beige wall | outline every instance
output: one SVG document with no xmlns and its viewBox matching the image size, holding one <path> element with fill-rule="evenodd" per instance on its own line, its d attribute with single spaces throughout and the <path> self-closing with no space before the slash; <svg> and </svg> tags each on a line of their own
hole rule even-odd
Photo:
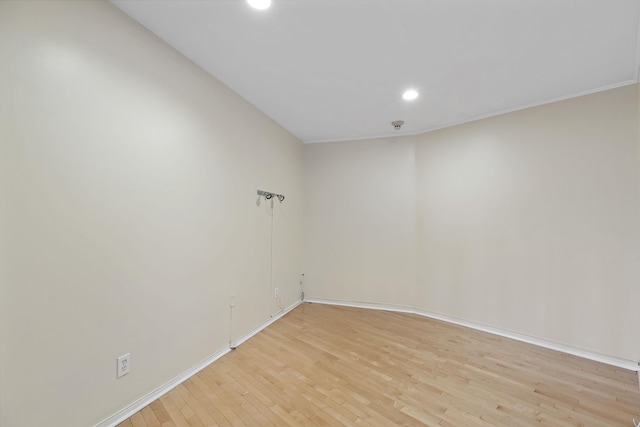
<svg viewBox="0 0 640 427">
<path fill-rule="evenodd" d="M 302 199 L 302 143 L 107 2 L 0 2 L 0 231 L 0 426 L 91 426 L 227 346 L 230 336 L 229 296 L 237 294 L 232 333 L 236 339 L 269 319 L 280 308 L 271 298 L 271 204 L 257 201 L 257 188 L 286 194 L 285 202 L 274 206 L 273 277 L 281 292 L 280 305 L 289 307 L 299 296 Z M 132 373 L 116 381 L 116 357 L 131 351 Z"/>
<path fill-rule="evenodd" d="M 508 114 L 410 138 L 305 145 L 305 253 L 306 289 L 308 297 L 406 306 L 527 335 L 597 353 L 635 361 L 640 360 L 640 345 L 633 328 L 640 320 L 636 305 L 640 298 L 640 260 L 638 164 L 638 88 L 626 87 Z M 416 276 L 412 275 L 410 265 L 415 256 Z M 375 197 L 377 187 L 386 190 Z"/>
<path fill-rule="evenodd" d="M 390 304 L 411 307 L 415 278 L 415 223 L 416 219 L 415 198 L 414 142 L 410 137 L 403 140 L 386 139 L 305 145 L 305 209 L 304 214 L 305 296 L 335 300 Z"/>
<path fill-rule="evenodd" d="M 597 353 L 640 361 L 640 342 L 633 327 L 640 319 L 634 306 L 640 299 L 640 258 L 638 164 L 637 157 L 637 93 L 634 85 L 517 112 L 421 136 L 416 152 L 418 199 L 418 283 L 416 304 L 419 308 L 564 344 Z"/>
<path fill-rule="evenodd" d="M 640 360 L 640 344 L 632 329 L 639 321 L 639 247 L 638 88 L 631 86 L 413 137 L 304 146 L 305 179 L 302 185 L 302 145 L 294 137 L 109 4 L 101 2 L 0 2 L 0 288 L 0 425 L 88 426 L 105 418 L 226 346 L 228 339 L 241 337 L 298 298 L 301 267 L 302 197 L 305 190 L 304 263 L 306 294 L 311 297 L 414 307 L 631 360 Z M 132 374 L 115 380 L 115 357 L 130 351 L 132 355 Z M 284 204 L 261 202 L 254 192 L 259 188 L 286 194 Z M 230 325 L 229 295 L 238 295 Z M 272 299 L 275 286 L 280 288 L 280 301 Z"/>
</svg>

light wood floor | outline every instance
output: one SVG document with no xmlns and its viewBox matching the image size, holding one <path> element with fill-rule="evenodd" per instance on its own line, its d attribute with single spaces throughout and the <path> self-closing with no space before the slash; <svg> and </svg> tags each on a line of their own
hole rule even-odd
<svg viewBox="0 0 640 427">
<path fill-rule="evenodd" d="M 313 304 L 304 304 L 204 370 L 122 423 L 120 427 L 218 426 L 323 426 L 346 425 L 371 426 L 532 426 L 633 426 L 632 417 L 640 418 L 640 396 L 637 373 L 554 351 L 414 315 Z"/>
</svg>

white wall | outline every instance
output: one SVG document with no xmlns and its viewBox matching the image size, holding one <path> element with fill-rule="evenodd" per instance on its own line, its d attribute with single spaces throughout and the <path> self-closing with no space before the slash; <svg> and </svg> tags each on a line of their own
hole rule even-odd
<svg viewBox="0 0 640 427">
<path fill-rule="evenodd" d="M 0 367 L 0 426 L 92 426 L 226 346 L 230 338 L 229 295 L 237 294 L 233 333 L 236 339 L 266 321 L 279 307 L 271 298 L 271 204 L 257 201 L 257 188 L 286 194 L 285 204 L 274 204 L 273 285 L 281 287 L 281 306 L 291 305 L 299 296 L 302 200 L 302 144 L 286 131 L 107 2 L 9 2 L 0 2 Z M 132 372 L 116 381 L 115 357 L 131 351 Z"/>
<path fill-rule="evenodd" d="M 305 265 L 308 297 L 405 306 L 540 338 L 600 354 L 636 361 L 640 359 L 640 343 L 633 328 L 640 320 L 636 305 L 640 298 L 640 248 L 638 164 L 638 88 L 630 86 L 508 114 L 409 138 L 305 145 Z M 416 276 L 400 261 L 415 258 Z M 380 198 L 376 197 L 376 188 L 385 188 Z"/>
</svg>

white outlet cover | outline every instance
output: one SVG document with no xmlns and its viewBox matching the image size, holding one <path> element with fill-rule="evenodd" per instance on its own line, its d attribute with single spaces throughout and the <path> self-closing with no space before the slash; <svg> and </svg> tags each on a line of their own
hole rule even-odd
<svg viewBox="0 0 640 427">
<path fill-rule="evenodd" d="M 117 378 L 119 378 L 129 373 L 130 371 L 130 353 L 121 356 L 117 358 Z"/>
</svg>

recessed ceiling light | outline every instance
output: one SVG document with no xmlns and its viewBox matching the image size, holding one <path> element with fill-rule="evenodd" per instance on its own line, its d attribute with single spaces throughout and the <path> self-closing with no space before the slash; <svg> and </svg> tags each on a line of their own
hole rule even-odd
<svg viewBox="0 0 640 427">
<path fill-rule="evenodd" d="M 404 92 L 402 96 L 404 100 L 412 100 L 416 99 L 419 95 L 417 91 L 411 89 Z"/>
<path fill-rule="evenodd" d="M 268 9 L 271 5 L 271 0 L 247 0 L 248 4 L 254 8 L 256 9 L 263 10 Z"/>
</svg>

